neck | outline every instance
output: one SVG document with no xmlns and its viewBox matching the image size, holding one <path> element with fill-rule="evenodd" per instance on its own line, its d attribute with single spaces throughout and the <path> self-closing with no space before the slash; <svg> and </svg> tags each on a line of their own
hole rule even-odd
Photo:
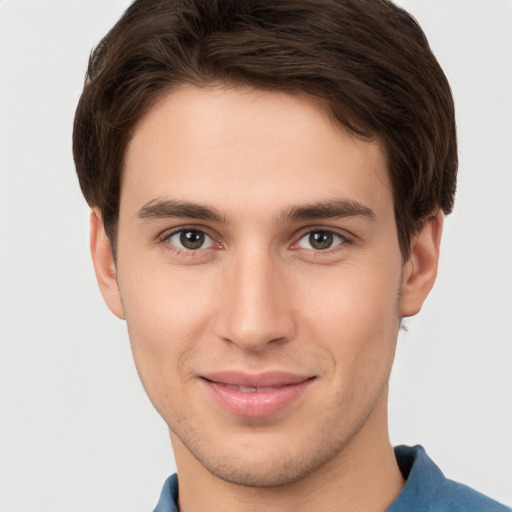
<svg viewBox="0 0 512 512">
<path fill-rule="evenodd" d="M 390 506 L 403 488 L 404 481 L 396 462 L 387 427 L 387 392 L 378 402 L 365 424 L 340 452 L 319 469 L 305 478 L 285 486 L 261 488 L 241 486 L 224 481 L 211 474 L 198 462 L 175 436 L 171 434 L 179 475 L 179 498 L 180 512 L 237 512 L 241 510 L 253 512 L 264 510 L 268 512 L 299 512 L 320 510 L 324 512 L 346 512 L 356 510 L 360 512 L 382 512 Z"/>
</svg>

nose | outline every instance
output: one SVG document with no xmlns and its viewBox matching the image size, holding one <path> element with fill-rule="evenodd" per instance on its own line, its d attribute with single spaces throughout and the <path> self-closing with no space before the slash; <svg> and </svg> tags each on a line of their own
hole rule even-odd
<svg viewBox="0 0 512 512">
<path fill-rule="evenodd" d="M 292 289 L 285 271 L 277 256 L 271 254 L 271 250 L 248 248 L 239 251 L 224 266 L 216 318 L 215 323 L 215 330 L 218 337 L 246 351 L 256 352 L 291 340 L 296 333 L 296 322 L 291 294 Z"/>
</svg>

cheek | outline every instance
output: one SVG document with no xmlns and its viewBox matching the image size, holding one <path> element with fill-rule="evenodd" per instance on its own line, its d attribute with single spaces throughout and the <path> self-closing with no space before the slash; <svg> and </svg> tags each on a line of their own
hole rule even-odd
<svg viewBox="0 0 512 512">
<path fill-rule="evenodd" d="M 124 273 L 121 265 L 119 276 L 121 293 L 135 364 L 146 391 L 153 398 L 160 393 L 159 389 L 166 383 L 172 382 L 176 386 L 180 386 L 179 378 L 187 378 L 187 373 L 180 370 L 187 367 L 186 362 L 197 348 L 208 329 L 209 318 L 209 307 L 212 303 L 212 288 L 204 278 L 184 272 L 177 272 L 166 266 L 152 268 L 131 264 L 130 269 L 144 268 L 140 273 Z"/>
<path fill-rule="evenodd" d="M 122 299 L 128 323 L 134 333 L 157 345 L 163 343 L 165 347 L 170 339 L 177 342 L 198 327 L 198 322 L 205 321 L 205 315 L 214 293 L 214 275 L 199 266 L 187 268 L 181 268 L 161 262 L 162 258 L 156 258 L 156 263 L 135 256 L 119 263 L 119 280 Z"/>
<path fill-rule="evenodd" d="M 381 268 L 372 272 L 372 267 L 366 265 L 345 270 L 322 285 L 322 290 L 310 290 L 303 297 L 316 296 L 316 300 L 302 307 L 302 311 L 309 311 L 305 324 L 310 326 L 312 336 L 320 342 L 329 353 L 335 366 L 344 369 L 338 374 L 355 379 L 357 373 L 362 379 L 371 372 L 381 373 L 383 376 L 389 372 L 393 360 L 399 326 L 398 305 L 398 296 L 400 281 L 399 265 L 392 268 Z"/>
</svg>

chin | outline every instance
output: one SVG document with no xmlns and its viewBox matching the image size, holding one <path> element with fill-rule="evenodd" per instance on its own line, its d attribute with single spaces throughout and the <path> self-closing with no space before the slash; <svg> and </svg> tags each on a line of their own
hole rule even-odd
<svg viewBox="0 0 512 512">
<path fill-rule="evenodd" d="M 281 432 L 271 429 L 257 433 L 252 428 L 241 435 L 224 433 L 223 440 L 214 435 L 207 438 L 189 430 L 179 433 L 174 430 L 174 435 L 178 437 L 188 456 L 192 457 L 213 476 L 232 484 L 254 488 L 270 488 L 290 485 L 320 471 L 328 466 L 330 461 L 340 455 L 352 437 L 351 432 L 338 423 L 337 428 L 302 430 L 296 425 L 294 431 Z"/>
<path fill-rule="evenodd" d="M 325 463 L 324 458 L 317 455 L 303 453 L 299 456 L 288 455 L 272 458 L 253 460 L 247 457 L 242 457 L 238 460 L 232 457 L 225 457 L 200 460 L 203 466 L 214 476 L 229 483 L 252 488 L 269 488 L 290 485 L 305 478 L 314 472 Z"/>
</svg>

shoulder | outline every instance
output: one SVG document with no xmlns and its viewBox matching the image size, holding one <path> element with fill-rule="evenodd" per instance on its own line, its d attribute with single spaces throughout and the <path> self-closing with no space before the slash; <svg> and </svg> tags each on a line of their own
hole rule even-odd
<svg viewBox="0 0 512 512">
<path fill-rule="evenodd" d="M 408 512 L 412 510 L 416 512 L 511 512 L 511 509 L 480 493 L 462 484 L 453 481 L 446 478 L 438 467 L 427 455 L 421 446 L 408 447 L 404 446 L 395 447 L 395 453 L 399 467 L 406 481 L 405 487 L 394 503 L 386 512 Z"/>
<path fill-rule="evenodd" d="M 445 478 L 444 484 L 440 486 L 439 491 L 436 497 L 436 502 L 443 505 L 447 511 L 460 512 L 510 512 L 511 509 L 482 494 L 467 486 Z"/>
</svg>

